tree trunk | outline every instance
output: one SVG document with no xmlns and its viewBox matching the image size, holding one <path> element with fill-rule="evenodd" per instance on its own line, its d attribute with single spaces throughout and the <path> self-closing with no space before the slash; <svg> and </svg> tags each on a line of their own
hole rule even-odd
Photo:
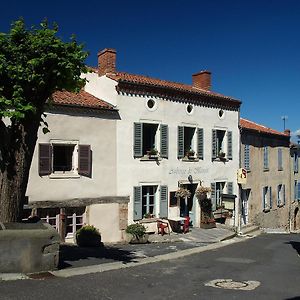
<svg viewBox="0 0 300 300">
<path fill-rule="evenodd" d="M 1 143 L 0 148 L 0 222 L 16 222 L 21 221 L 26 190 L 27 186 L 30 167 L 35 146 L 40 122 L 40 116 L 32 115 L 20 121 L 12 121 L 10 126 L 6 126 L 1 119 L 0 122 L 0 139 Z"/>
</svg>

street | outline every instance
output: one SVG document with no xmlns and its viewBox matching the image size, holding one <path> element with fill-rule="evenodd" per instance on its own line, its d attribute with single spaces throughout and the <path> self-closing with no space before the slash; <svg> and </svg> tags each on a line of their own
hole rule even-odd
<svg viewBox="0 0 300 300">
<path fill-rule="evenodd" d="M 0 299 L 127 299 L 244 299 L 300 299 L 300 235 L 296 234 L 267 235 L 263 235 L 224 247 L 174 260 L 144 265 L 125 269 L 68 278 L 50 278 L 41 280 L 0 281 Z M 209 286 L 209 281 L 218 280 L 220 288 Z M 232 279 L 233 281 L 226 286 L 223 279 Z"/>
</svg>

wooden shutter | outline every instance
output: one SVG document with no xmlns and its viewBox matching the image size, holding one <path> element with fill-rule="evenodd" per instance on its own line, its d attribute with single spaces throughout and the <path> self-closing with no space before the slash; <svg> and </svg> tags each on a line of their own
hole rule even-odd
<svg viewBox="0 0 300 300">
<path fill-rule="evenodd" d="M 168 187 L 166 186 L 161 186 L 160 189 L 160 212 L 159 216 L 162 218 L 167 218 L 168 216 Z"/>
<path fill-rule="evenodd" d="M 216 183 L 214 182 L 215 183 L 211 183 L 211 195 L 212 209 L 213 211 L 216 210 Z"/>
<path fill-rule="evenodd" d="M 285 185 L 284 184 L 282 185 L 283 191 L 283 203 L 285 206 L 286 202 L 286 196 Z"/>
<path fill-rule="evenodd" d="M 134 189 L 134 193 L 133 197 L 134 202 L 133 215 L 133 219 L 134 221 L 142 219 L 142 187 L 140 186 L 135 186 Z"/>
<path fill-rule="evenodd" d="M 265 146 L 263 151 L 264 155 L 264 169 L 267 170 L 269 166 L 268 157 L 268 146 Z"/>
<path fill-rule="evenodd" d="M 228 131 L 227 134 L 227 158 L 230 160 L 232 160 L 232 131 Z"/>
<path fill-rule="evenodd" d="M 250 171 L 250 146 L 248 145 L 244 145 L 244 168 L 248 171 Z"/>
<path fill-rule="evenodd" d="M 179 159 L 184 157 L 184 127 L 182 126 L 178 126 L 178 157 Z"/>
<path fill-rule="evenodd" d="M 270 199 L 269 197 L 270 203 L 270 208 L 272 208 L 272 189 L 270 185 L 269 190 L 269 195 Z"/>
<path fill-rule="evenodd" d="M 134 123 L 134 148 L 133 146 L 134 157 L 142 157 L 143 155 L 143 128 L 142 123 Z"/>
<path fill-rule="evenodd" d="M 197 137 L 198 143 L 197 148 L 198 158 L 203 160 L 204 158 L 204 133 L 203 128 L 198 128 L 197 131 Z"/>
<path fill-rule="evenodd" d="M 161 138 L 161 145 L 160 154 L 162 158 L 168 158 L 168 125 L 161 124 L 160 126 Z"/>
<path fill-rule="evenodd" d="M 217 153 L 218 155 L 217 150 L 217 130 L 213 129 L 212 132 L 212 160 L 215 160 L 217 157 Z"/>
<path fill-rule="evenodd" d="M 39 144 L 39 174 L 40 176 L 47 175 L 51 174 L 52 170 L 52 145 L 48 143 L 46 144 Z"/>
<path fill-rule="evenodd" d="M 79 162 L 78 167 L 78 173 L 81 175 L 90 177 L 91 175 L 91 152 L 90 145 L 79 145 L 79 151 L 78 158 Z"/>
<path fill-rule="evenodd" d="M 282 149 L 280 148 L 278 148 L 278 169 L 279 171 L 283 170 L 283 167 L 282 162 L 283 164 L 282 157 Z"/>
<path fill-rule="evenodd" d="M 227 182 L 227 193 L 232 195 L 233 193 L 233 182 Z"/>
<path fill-rule="evenodd" d="M 266 206 L 265 196 L 266 197 L 265 191 L 265 187 L 263 187 L 262 192 L 262 198 L 263 210 L 265 210 Z"/>
</svg>

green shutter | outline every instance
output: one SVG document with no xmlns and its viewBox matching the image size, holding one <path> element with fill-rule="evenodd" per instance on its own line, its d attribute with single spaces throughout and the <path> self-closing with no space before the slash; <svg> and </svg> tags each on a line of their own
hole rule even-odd
<svg viewBox="0 0 300 300">
<path fill-rule="evenodd" d="M 161 145 L 160 154 L 162 158 L 168 158 L 168 125 L 161 124 L 160 126 L 161 138 Z"/>
<path fill-rule="evenodd" d="M 140 186 L 135 186 L 134 189 L 134 193 L 133 197 L 134 202 L 133 221 L 142 219 L 142 187 Z"/>
<path fill-rule="evenodd" d="M 233 182 L 227 182 L 227 193 L 232 195 L 233 193 Z"/>
<path fill-rule="evenodd" d="M 168 187 L 166 186 L 161 186 L 160 189 L 160 212 L 159 216 L 162 218 L 167 218 L 168 216 Z"/>
<path fill-rule="evenodd" d="M 212 209 L 213 211 L 216 210 L 216 183 L 211 183 L 211 195 Z"/>
<path fill-rule="evenodd" d="M 203 160 L 204 158 L 204 133 L 203 128 L 198 128 L 197 131 L 197 137 L 198 143 L 197 148 L 198 158 Z"/>
<path fill-rule="evenodd" d="M 142 157 L 143 155 L 143 124 L 141 123 L 134 123 L 134 157 Z"/>
<path fill-rule="evenodd" d="M 217 130 L 213 129 L 212 132 L 212 160 L 215 160 L 217 157 L 217 153 L 218 155 L 217 150 Z"/>
<path fill-rule="evenodd" d="M 184 127 L 182 126 L 178 126 L 178 157 L 179 159 L 184 157 Z"/>
<path fill-rule="evenodd" d="M 230 160 L 232 160 L 232 131 L 228 131 L 227 134 L 227 158 Z"/>
</svg>

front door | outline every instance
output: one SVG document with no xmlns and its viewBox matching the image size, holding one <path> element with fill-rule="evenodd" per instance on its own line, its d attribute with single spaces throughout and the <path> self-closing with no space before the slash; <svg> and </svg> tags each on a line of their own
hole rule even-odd
<svg viewBox="0 0 300 300">
<path fill-rule="evenodd" d="M 186 202 L 184 198 L 181 198 L 180 201 L 180 215 L 183 216 L 189 216 L 190 218 L 191 225 L 194 226 L 195 224 L 195 218 L 196 198 L 195 193 L 197 186 L 197 184 L 186 184 L 182 186 L 187 189 L 191 192 L 191 195 L 187 200 Z"/>
<path fill-rule="evenodd" d="M 241 209 L 242 213 L 242 225 L 244 225 L 248 224 L 248 205 L 250 193 L 251 190 L 249 189 L 242 189 L 242 205 Z"/>
</svg>

